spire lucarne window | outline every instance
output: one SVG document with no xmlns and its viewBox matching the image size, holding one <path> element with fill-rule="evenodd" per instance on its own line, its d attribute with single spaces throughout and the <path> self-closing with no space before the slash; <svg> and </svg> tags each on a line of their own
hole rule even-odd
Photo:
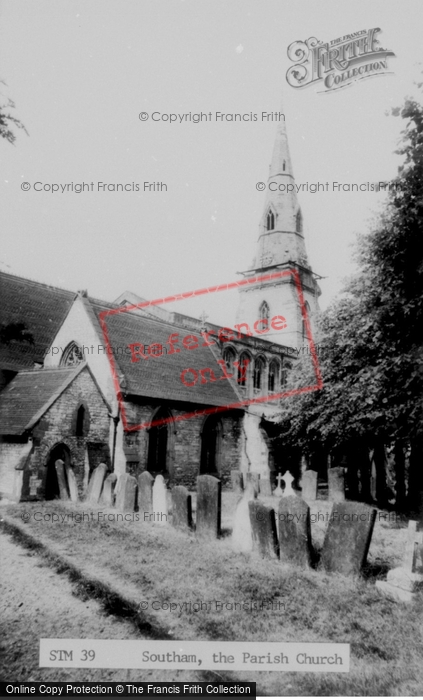
<svg viewBox="0 0 423 700">
<path fill-rule="evenodd" d="M 273 211 L 269 208 L 267 215 L 267 219 L 266 226 L 268 231 L 273 230 L 275 225 L 275 217 Z"/>
</svg>

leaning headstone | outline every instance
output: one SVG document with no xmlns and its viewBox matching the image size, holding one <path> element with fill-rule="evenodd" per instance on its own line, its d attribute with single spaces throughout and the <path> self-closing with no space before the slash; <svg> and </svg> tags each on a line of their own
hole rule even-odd
<svg viewBox="0 0 423 700">
<path fill-rule="evenodd" d="M 108 507 L 113 507 L 115 498 L 115 488 L 117 480 L 116 474 L 112 473 L 107 476 L 103 484 L 103 488 L 100 500 L 100 503 Z"/>
<path fill-rule="evenodd" d="M 221 484 L 220 480 L 210 475 L 202 475 L 197 478 L 197 495 L 196 518 L 196 532 L 199 537 L 212 539 L 220 536 L 221 528 Z"/>
<path fill-rule="evenodd" d="M 365 504 L 351 501 L 344 501 L 333 504 L 331 513 L 323 545 L 321 560 L 323 566 L 327 571 L 340 573 L 346 576 L 358 575 L 365 563 L 371 540 L 377 510 Z"/>
<path fill-rule="evenodd" d="M 253 500 L 257 495 L 254 485 L 251 481 L 247 483 L 243 496 L 237 505 L 234 517 L 231 543 L 234 550 L 240 552 L 247 552 L 252 550 L 253 546 L 253 541 L 252 528 L 249 513 L 249 502 Z"/>
<path fill-rule="evenodd" d="M 107 473 L 107 467 L 104 463 L 100 463 L 98 467 L 95 468 L 91 476 L 88 487 L 87 493 L 86 500 L 94 503 L 98 503 L 100 498 L 103 486 L 103 483 Z"/>
<path fill-rule="evenodd" d="M 60 495 L 60 500 L 69 500 L 69 494 L 67 485 L 66 481 L 65 468 L 64 460 L 59 459 L 55 461 L 55 467 L 57 475 Z"/>
<path fill-rule="evenodd" d="M 306 502 L 300 497 L 296 495 L 291 495 L 280 498 L 277 517 L 278 521 L 279 537 L 280 557 L 282 561 L 288 561 L 297 565 L 305 567 L 310 565 L 312 561 L 312 550 L 310 516 L 310 509 Z"/>
<path fill-rule="evenodd" d="M 259 493 L 260 491 L 260 474 L 259 474 L 255 472 L 247 472 L 246 477 L 246 482 L 248 483 L 252 483 L 256 492 Z"/>
<path fill-rule="evenodd" d="M 167 525 L 168 519 L 167 489 L 163 476 L 160 474 L 155 477 L 152 494 L 154 519 L 149 521 L 162 525 Z"/>
<path fill-rule="evenodd" d="M 260 493 L 262 497 L 268 497 L 272 495 L 271 483 L 269 478 L 260 478 Z"/>
<path fill-rule="evenodd" d="M 263 558 L 279 558 L 279 548 L 275 515 L 274 509 L 265 505 L 259 501 L 249 501 L 249 514 L 252 531 L 254 549 L 256 549 Z"/>
<path fill-rule="evenodd" d="M 119 475 L 116 486 L 116 491 L 115 506 L 118 511 L 123 512 L 133 512 L 135 509 L 137 485 L 137 480 L 132 476 L 126 473 Z"/>
<path fill-rule="evenodd" d="M 78 502 L 78 488 L 74 471 L 71 467 L 66 467 L 66 473 L 68 486 L 69 488 L 70 498 L 72 502 Z"/>
<path fill-rule="evenodd" d="M 317 483 L 318 473 L 312 470 L 308 470 L 303 473 L 301 484 L 302 490 L 301 497 L 306 501 L 313 501 L 317 499 Z"/>
<path fill-rule="evenodd" d="M 171 494 L 172 498 L 172 524 L 175 528 L 183 530 L 190 530 L 192 527 L 192 498 L 188 491 L 184 486 L 180 485 L 173 487 Z"/>
<path fill-rule="evenodd" d="M 232 487 L 233 491 L 240 493 L 242 493 L 244 489 L 244 481 L 242 472 L 238 470 L 232 470 L 231 473 L 231 479 Z"/>
<path fill-rule="evenodd" d="M 345 471 L 343 467 L 336 467 L 328 469 L 328 496 L 329 500 L 339 503 L 341 501 L 345 500 Z"/>
<path fill-rule="evenodd" d="M 144 520 L 144 513 L 152 514 L 153 510 L 152 493 L 154 478 L 148 471 L 143 471 L 138 478 L 138 509 L 141 514 L 141 520 Z"/>
<path fill-rule="evenodd" d="M 410 520 L 407 535 L 407 541 L 403 559 L 402 566 L 391 570 L 388 573 L 386 581 L 377 581 L 376 586 L 384 595 L 393 600 L 403 602 L 411 602 L 415 596 L 416 591 L 423 590 L 423 532 L 417 532 L 417 521 Z"/>
</svg>

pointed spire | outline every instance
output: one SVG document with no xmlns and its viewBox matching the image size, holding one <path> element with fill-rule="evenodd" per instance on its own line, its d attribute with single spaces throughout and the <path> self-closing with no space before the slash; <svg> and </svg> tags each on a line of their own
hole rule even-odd
<svg viewBox="0 0 423 700">
<path fill-rule="evenodd" d="M 293 173 L 288 143 L 285 120 L 281 120 L 278 125 L 272 156 L 271 164 L 269 170 L 269 181 L 274 177 L 280 175 L 293 178 Z"/>
<path fill-rule="evenodd" d="M 288 143 L 285 121 L 281 120 L 278 124 L 269 172 L 265 204 L 259 230 L 259 239 L 253 266 L 258 269 L 291 261 L 307 265 L 307 259 L 303 235 L 302 217 L 297 198 L 297 189 L 295 183 Z"/>
</svg>

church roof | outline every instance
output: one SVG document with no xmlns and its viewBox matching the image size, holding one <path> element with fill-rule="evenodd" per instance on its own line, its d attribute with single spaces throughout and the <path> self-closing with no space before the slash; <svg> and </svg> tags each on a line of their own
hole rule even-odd
<svg viewBox="0 0 423 700">
<path fill-rule="evenodd" d="M 7 386 L 0 395 L 0 433 L 4 435 L 21 435 L 35 425 L 48 409 L 76 377 L 87 364 L 82 364 L 77 367 L 20 371 Z"/>
<path fill-rule="evenodd" d="M 76 295 L 76 293 L 5 273 L 0 271 L 0 369 L 17 370 L 31 368 L 37 363 L 42 363 L 46 351 L 50 346 L 71 306 Z"/>
<path fill-rule="evenodd" d="M 217 361 L 222 359 L 217 345 L 202 347 L 205 340 L 201 335 L 180 325 L 142 316 L 136 313 L 118 311 L 105 317 L 110 346 L 113 350 L 116 373 L 124 394 L 129 395 L 156 398 L 213 406 L 227 406 L 239 403 L 240 398 L 232 381 L 222 377 L 223 371 Z M 137 343 L 146 347 L 156 343 L 155 352 L 160 352 L 158 345 L 163 347 L 163 355 L 133 362 L 128 346 Z M 191 368 L 197 375 L 197 382 L 192 386 L 187 386 L 181 379 L 182 372 Z M 116 308 L 94 300 L 89 300 L 98 319 L 101 312 Z M 184 348 L 183 339 L 187 336 L 197 336 L 199 343 L 199 348 L 189 350 Z M 181 351 L 170 353 L 171 346 L 167 340 L 174 333 L 175 347 Z M 211 373 L 204 373 L 205 382 L 199 372 L 204 369 L 210 369 L 217 381 L 210 381 Z M 187 384 L 194 381 L 195 374 L 189 372 L 185 377 Z"/>
</svg>

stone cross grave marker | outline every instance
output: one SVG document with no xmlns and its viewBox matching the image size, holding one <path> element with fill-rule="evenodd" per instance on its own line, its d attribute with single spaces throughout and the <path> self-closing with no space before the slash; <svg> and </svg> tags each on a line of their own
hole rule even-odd
<svg viewBox="0 0 423 700">
<path fill-rule="evenodd" d="M 121 512 L 132 512 L 135 510 L 137 486 L 137 480 L 132 476 L 126 473 L 119 475 L 116 485 L 115 500 L 115 508 Z"/>
<path fill-rule="evenodd" d="M 55 461 L 55 467 L 57 475 L 60 495 L 60 500 L 69 500 L 69 495 L 66 481 L 65 468 L 64 460 L 59 459 Z"/>
<path fill-rule="evenodd" d="M 154 520 L 149 520 L 151 521 L 163 526 L 167 525 L 168 521 L 168 513 L 167 490 L 164 478 L 161 474 L 158 474 L 155 479 L 152 492 L 153 506 Z"/>
<path fill-rule="evenodd" d="M 192 516 L 192 498 L 188 491 L 184 486 L 179 485 L 174 487 L 173 488 L 171 493 L 172 499 L 172 524 L 175 528 L 183 530 L 191 530 L 193 525 Z"/>
<path fill-rule="evenodd" d="M 249 514 L 252 532 L 254 549 L 256 549 L 263 558 L 279 558 L 279 547 L 274 509 L 266 505 L 259 501 L 249 501 Z"/>
<path fill-rule="evenodd" d="M 317 484 L 318 472 L 311 470 L 306 470 L 303 474 L 301 484 L 302 488 L 302 492 L 301 497 L 306 501 L 313 501 L 317 499 Z"/>
<path fill-rule="evenodd" d="M 152 494 L 154 478 L 148 471 L 143 471 L 138 478 L 138 507 L 140 514 L 141 521 L 144 521 L 144 513 L 153 514 L 153 498 Z"/>
<path fill-rule="evenodd" d="M 196 518 L 196 532 L 198 536 L 203 538 L 214 539 L 219 537 L 221 533 L 221 484 L 220 480 L 210 475 L 202 475 L 197 478 L 197 495 Z"/>
<path fill-rule="evenodd" d="M 377 510 L 365 504 L 351 501 L 343 501 L 333 504 L 332 510 L 324 540 L 321 558 L 321 563 L 327 571 L 340 573 L 346 576 L 358 575 L 365 564 L 371 540 Z"/>
<path fill-rule="evenodd" d="M 306 502 L 300 497 L 296 495 L 288 495 L 281 498 L 279 502 L 277 518 L 278 520 L 279 538 L 280 556 L 281 561 L 287 561 L 303 567 L 311 566 L 312 560 L 311 527 L 310 522 L 310 509 Z"/>
<path fill-rule="evenodd" d="M 345 471 L 343 467 L 335 467 L 328 469 L 328 496 L 329 500 L 334 501 L 338 503 L 341 501 L 345 500 Z"/>
<path fill-rule="evenodd" d="M 117 479 L 116 474 L 112 473 L 106 477 L 103 484 L 103 488 L 100 500 L 100 503 L 108 507 L 113 507 L 115 498 L 115 490 Z"/>
<path fill-rule="evenodd" d="M 98 503 L 101 493 L 103 487 L 103 483 L 107 473 L 107 467 L 104 463 L 100 463 L 93 471 L 89 482 L 86 497 L 86 501 L 89 501 L 93 503 Z"/>
<path fill-rule="evenodd" d="M 410 520 L 407 532 L 407 540 L 402 565 L 388 571 L 387 577 L 387 581 L 376 581 L 376 587 L 385 595 L 394 600 L 402 602 L 411 602 L 415 596 L 416 591 L 423 590 L 423 531 L 417 531 L 417 521 Z"/>
</svg>

